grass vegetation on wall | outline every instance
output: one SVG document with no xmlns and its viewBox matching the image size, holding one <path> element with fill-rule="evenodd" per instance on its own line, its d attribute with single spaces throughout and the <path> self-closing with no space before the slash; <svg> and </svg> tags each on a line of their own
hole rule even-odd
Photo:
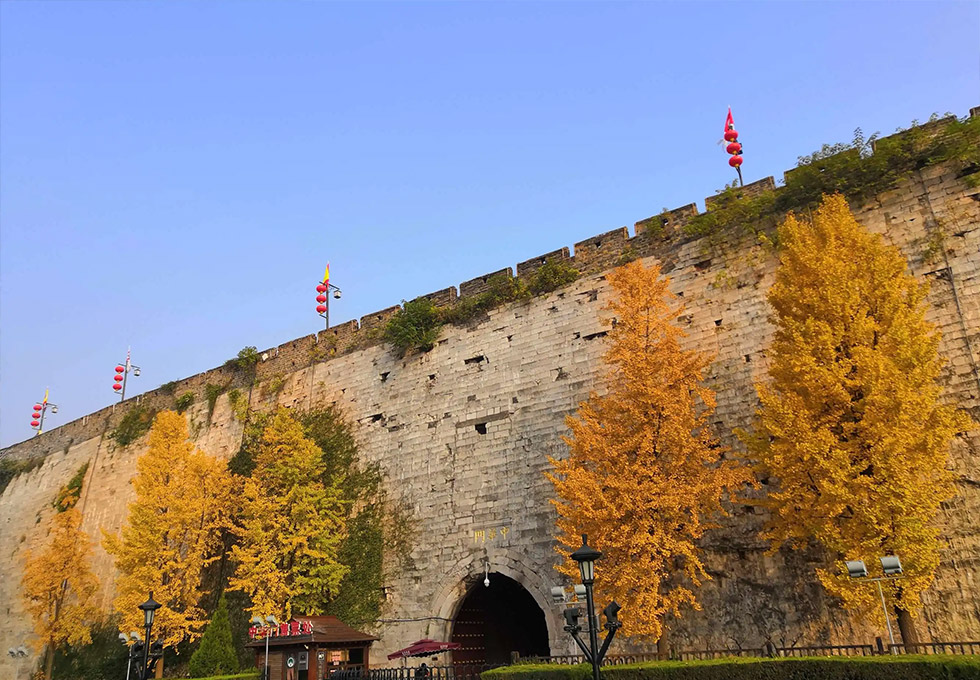
<svg viewBox="0 0 980 680">
<path fill-rule="evenodd" d="M 156 412 L 144 406 L 140 405 L 132 408 L 125 414 L 117 426 L 109 433 L 108 437 L 114 440 L 120 447 L 125 447 L 142 437 L 151 428 Z"/>
<path fill-rule="evenodd" d="M 708 212 L 691 217 L 684 229 L 692 236 L 717 236 L 731 233 L 732 229 L 767 234 L 786 212 L 811 208 L 818 204 L 824 194 L 842 193 L 850 202 L 861 202 L 890 189 L 922 168 L 941 162 L 954 161 L 965 173 L 965 179 L 970 186 L 980 186 L 980 117 L 961 119 L 933 116 L 927 124 L 920 126 L 914 120 L 911 128 L 898 135 L 878 139 L 877 133 L 867 138 L 858 128 L 851 142 L 825 145 L 817 152 L 799 158 L 798 167 L 786 174 L 785 186 L 750 197 L 741 197 L 742 189 L 732 184 L 719 193 L 717 205 Z"/>
<path fill-rule="evenodd" d="M 494 274 L 488 279 L 486 290 L 479 294 L 462 298 L 447 306 L 437 306 L 425 297 L 408 302 L 390 319 L 384 329 L 383 339 L 402 354 L 428 351 L 435 345 L 444 324 L 465 324 L 506 303 L 530 299 L 534 296 L 552 292 L 576 280 L 580 273 L 564 261 L 551 257 L 533 273 L 526 283 L 521 279 L 502 273 Z"/>
<path fill-rule="evenodd" d="M 229 360 L 225 363 L 226 367 L 231 368 L 243 373 L 254 373 L 254 369 L 260 359 L 260 355 L 255 346 L 247 346 L 238 352 L 237 356 Z"/>
</svg>

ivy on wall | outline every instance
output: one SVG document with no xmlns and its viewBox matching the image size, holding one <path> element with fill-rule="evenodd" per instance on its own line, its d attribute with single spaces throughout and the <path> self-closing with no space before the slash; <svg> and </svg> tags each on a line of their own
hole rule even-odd
<svg viewBox="0 0 980 680">
<path fill-rule="evenodd" d="M 178 413 L 183 413 L 195 402 L 195 395 L 193 391 L 188 391 L 175 399 L 175 407 Z"/>
<path fill-rule="evenodd" d="M 218 397 L 225 392 L 227 385 L 222 385 L 211 383 L 205 384 L 205 395 L 208 405 L 208 421 L 212 417 Z"/>
<path fill-rule="evenodd" d="M 69 510 L 76 504 L 80 497 L 82 487 L 89 465 L 88 461 L 81 466 L 73 477 L 65 485 L 61 487 L 53 503 L 53 507 L 59 512 L 63 512 Z"/>
<path fill-rule="evenodd" d="M 0 460 L 0 494 L 2 494 L 13 479 L 19 475 L 29 472 L 43 465 L 45 459 L 41 457 L 26 459 L 12 459 L 6 457 Z"/>
</svg>

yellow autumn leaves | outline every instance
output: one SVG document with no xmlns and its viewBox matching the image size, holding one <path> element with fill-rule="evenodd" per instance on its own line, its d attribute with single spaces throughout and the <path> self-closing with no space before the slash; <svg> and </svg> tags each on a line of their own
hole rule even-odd
<svg viewBox="0 0 980 680">
<path fill-rule="evenodd" d="M 338 560 L 338 551 L 345 534 L 346 502 L 337 483 L 325 483 L 322 464 L 323 452 L 304 432 L 302 425 L 284 411 L 279 411 L 263 432 L 252 475 L 244 481 L 240 519 L 235 530 L 238 541 L 232 548 L 231 556 L 238 566 L 229 583 L 230 588 L 243 591 L 250 596 L 253 614 L 272 615 L 287 621 L 295 614 L 324 614 L 324 608 L 338 593 L 341 582 L 350 569 Z"/>
<path fill-rule="evenodd" d="M 47 542 L 39 551 L 27 551 L 22 583 L 26 608 L 33 619 L 37 648 L 46 647 L 45 675 L 50 678 L 55 647 L 66 644 L 83 645 L 91 642 L 90 623 L 98 614 L 94 599 L 98 584 L 90 566 L 92 546 L 89 537 L 81 529 L 82 515 L 72 503 L 66 510 L 56 513 L 52 519 Z"/>
<path fill-rule="evenodd" d="M 122 617 L 121 630 L 139 630 L 143 627 L 142 612 L 137 608 L 151 592 L 162 605 L 155 615 L 154 630 L 166 647 L 197 635 L 207 622 L 200 604 L 202 596 L 201 579 L 205 567 L 220 557 L 222 532 L 231 528 L 232 483 L 223 461 L 207 455 L 188 441 L 187 425 L 183 416 L 173 412 L 163 412 L 157 415 L 149 435 L 149 450 L 137 460 L 137 473 L 133 481 L 137 499 L 129 505 L 129 515 L 120 535 L 104 534 L 104 548 L 115 560 L 117 571 L 115 609 Z"/>
<path fill-rule="evenodd" d="M 708 427 L 715 395 L 701 383 L 708 358 L 703 354 L 680 349 L 681 331 L 671 323 L 680 311 L 658 269 L 633 262 L 612 272 L 608 278 L 617 296 L 606 308 L 616 319 L 608 334 L 609 348 L 603 359 L 609 367 L 608 393 L 582 404 L 576 417 L 569 417 L 569 458 L 553 461 L 554 473 L 548 475 L 556 489 L 560 551 L 565 555 L 579 546 L 579 536 L 584 533 L 604 554 L 596 586 L 600 597 L 629 604 L 629 615 L 623 618 L 627 635 L 659 638 L 665 615 L 679 615 L 682 605 L 698 606 L 693 589 L 707 576 L 696 543 L 721 509 L 720 499 L 748 479 L 747 471 L 721 459 L 722 452 Z M 573 578 L 578 570 L 566 561 L 560 569 Z"/>
<path fill-rule="evenodd" d="M 250 597 L 252 612 L 287 620 L 295 613 L 316 614 L 334 597 L 348 569 L 337 560 L 337 550 L 345 535 L 346 506 L 338 486 L 323 482 L 323 451 L 305 434 L 302 425 L 284 409 L 272 415 L 262 434 L 251 477 L 231 476 L 224 461 L 209 456 L 191 445 L 184 416 L 169 411 L 158 414 L 150 433 L 148 452 L 140 457 L 134 483 L 136 497 L 120 535 L 105 534 L 104 547 L 115 559 L 118 572 L 114 607 L 123 617 L 122 630 L 141 629 L 141 613 L 137 607 L 150 593 L 163 605 L 157 612 L 154 627 L 167 647 L 199 636 L 207 622 L 201 604 L 205 567 L 227 555 L 236 572 L 229 577 L 229 589 L 243 591 Z M 226 552 L 226 540 L 235 542 Z"/>
<path fill-rule="evenodd" d="M 874 610 L 875 589 L 849 580 L 843 566 L 844 559 L 861 559 L 873 566 L 881 555 L 899 554 L 907 578 L 886 583 L 886 595 L 898 610 L 913 611 L 919 607 L 919 594 L 930 585 L 939 562 L 939 526 L 936 519 L 940 503 L 953 495 L 946 460 L 951 437 L 969 426 L 966 415 L 942 403 L 937 379 L 943 363 L 938 354 L 939 334 L 925 319 L 924 287 L 905 272 L 906 264 L 900 253 L 863 229 L 854 218 L 842 196 L 830 196 L 808 223 L 790 216 L 780 229 L 781 264 L 768 299 L 774 311 L 776 333 L 771 354 L 770 384 L 759 388 L 761 406 L 755 432 L 745 437 L 750 456 L 759 464 L 760 475 L 776 477 L 777 482 L 761 503 L 770 511 L 765 537 L 775 544 L 803 545 L 814 540 L 831 557 L 817 573 L 824 586 L 848 606 Z"/>
<path fill-rule="evenodd" d="M 842 196 L 830 196 L 809 223 L 790 216 L 780 228 L 781 262 L 769 299 L 777 332 L 771 352 L 770 383 L 759 387 L 761 404 L 754 432 L 742 435 L 759 478 L 771 478 L 762 504 L 770 511 L 764 537 L 773 546 L 819 544 L 827 558 L 815 576 L 848 607 L 865 608 L 875 591 L 849 582 L 841 568 L 843 559 L 865 559 L 870 565 L 882 554 L 900 554 L 909 578 L 890 583 L 888 595 L 897 609 L 914 612 L 938 565 L 938 508 L 952 493 L 945 459 L 952 435 L 966 427 L 966 417 L 940 402 L 938 334 L 924 319 L 923 289 L 906 271 L 902 255 L 859 227 Z M 559 552 L 567 557 L 583 532 L 604 554 L 596 584 L 601 597 L 629 603 L 622 616 L 626 635 L 660 639 L 669 616 L 680 616 L 682 606 L 698 607 L 695 589 L 706 576 L 697 541 L 723 512 L 722 502 L 751 480 L 748 466 L 730 461 L 707 427 L 715 396 L 702 382 L 708 357 L 679 347 L 682 333 L 672 322 L 681 312 L 658 269 L 635 262 L 613 271 L 608 278 L 614 292 L 605 362 L 609 370 L 606 394 L 593 394 L 569 420 L 568 459 L 552 460 Z M 558 570 L 574 577 L 574 566 L 567 561 Z"/>
</svg>

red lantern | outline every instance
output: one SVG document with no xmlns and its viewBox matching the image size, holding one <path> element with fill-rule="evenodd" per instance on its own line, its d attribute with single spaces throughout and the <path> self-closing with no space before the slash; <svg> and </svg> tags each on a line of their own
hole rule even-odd
<svg viewBox="0 0 980 680">
<path fill-rule="evenodd" d="M 730 130 L 726 130 L 724 134 L 724 139 L 729 142 L 733 142 L 737 140 L 738 134 L 736 130 L 732 129 Z"/>
<path fill-rule="evenodd" d="M 114 376 L 114 380 L 117 382 L 121 382 L 124 378 L 123 374 L 118 373 Z"/>
<path fill-rule="evenodd" d="M 319 293 L 325 293 L 327 290 L 327 286 L 323 284 L 318 284 L 316 287 L 316 291 Z"/>
<path fill-rule="evenodd" d="M 115 368 L 115 372 L 117 373 L 121 373 L 125 370 L 124 366 L 118 365 Z"/>
<path fill-rule="evenodd" d="M 41 416 L 42 415 L 40 411 L 36 411 L 32 413 L 32 418 L 37 419 L 39 419 Z"/>
<path fill-rule="evenodd" d="M 113 388 L 116 391 L 120 391 L 122 388 L 122 384 L 120 383 L 114 383 Z"/>
<path fill-rule="evenodd" d="M 742 163 L 743 160 L 741 156 L 737 155 L 733 155 L 729 160 L 729 165 L 734 168 L 739 167 Z"/>
<path fill-rule="evenodd" d="M 38 420 L 32 420 L 31 422 L 31 426 L 35 428 L 39 427 L 40 423 Z"/>
<path fill-rule="evenodd" d="M 35 411 L 39 411 L 42 409 L 42 405 L 40 403 L 36 403 L 33 408 L 34 408 Z"/>
<path fill-rule="evenodd" d="M 727 145 L 726 150 L 729 154 L 734 155 L 740 154 L 742 150 L 742 145 L 737 142 L 733 142 Z"/>
<path fill-rule="evenodd" d="M 319 295 L 316 297 L 316 301 L 320 303 L 325 303 L 327 299 L 328 298 L 324 295 Z"/>
<path fill-rule="evenodd" d="M 326 306 L 321 304 L 316 307 L 316 311 L 321 314 L 325 313 L 327 309 L 327 307 Z"/>
</svg>

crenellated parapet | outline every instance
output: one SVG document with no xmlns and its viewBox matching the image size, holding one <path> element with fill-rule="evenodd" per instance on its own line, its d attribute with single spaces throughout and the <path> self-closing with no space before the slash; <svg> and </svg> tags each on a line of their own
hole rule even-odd
<svg viewBox="0 0 980 680">
<path fill-rule="evenodd" d="M 308 335 L 259 352 L 260 359 L 252 372 L 221 366 L 155 389 L 92 413 L 0 451 L 0 455 L 21 458 L 39 457 L 67 449 L 71 444 L 110 432 L 131 408 L 140 406 L 152 410 L 172 408 L 177 397 L 190 392 L 200 401 L 205 400 L 207 392 L 219 388 L 226 391 L 283 376 L 305 367 L 382 342 L 383 330 L 389 319 L 402 308 L 394 305 L 333 326 L 314 335 Z M 671 272 L 681 253 L 692 242 L 707 238 L 690 230 L 693 221 L 723 209 L 727 201 L 757 198 L 771 191 L 776 197 L 782 189 L 771 175 L 729 191 L 704 198 L 705 213 L 699 212 L 697 204 L 689 203 L 637 221 L 632 228 L 618 227 L 523 261 L 422 296 L 438 306 L 449 307 L 487 292 L 493 277 L 515 277 L 527 283 L 539 268 L 550 261 L 565 264 L 577 270 L 580 276 L 596 275 L 631 259 L 653 257 L 660 261 L 665 272 Z M 877 142 L 938 134 L 955 118 L 944 118 L 883 138 Z M 733 233 L 725 249 L 736 250 L 744 246 L 744 239 Z M 980 106 L 970 109 L 970 118 L 980 117 Z M 783 185 L 788 181 L 797 168 L 785 171 Z M 855 149 L 844 154 L 858 154 Z"/>
</svg>

